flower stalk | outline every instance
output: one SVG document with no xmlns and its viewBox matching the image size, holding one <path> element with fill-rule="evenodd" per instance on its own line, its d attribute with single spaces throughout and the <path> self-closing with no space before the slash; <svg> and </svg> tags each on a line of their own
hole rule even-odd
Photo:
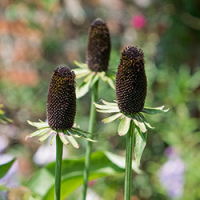
<svg viewBox="0 0 200 200">
<path fill-rule="evenodd" d="M 133 147 L 134 133 L 135 125 L 133 121 L 131 121 L 130 124 L 129 130 L 126 137 L 126 153 L 125 176 L 125 183 L 124 190 L 125 188 L 124 195 L 124 200 L 130 200 L 131 198 L 131 194 L 132 178 L 132 157 Z"/>
<path fill-rule="evenodd" d="M 90 164 L 90 160 L 92 149 L 92 142 L 88 141 L 87 147 L 86 147 L 85 164 L 83 175 L 83 181 L 84 179 L 83 188 L 83 196 L 82 200 L 85 200 L 86 198 L 88 185 L 89 171 Z M 94 132 L 94 126 L 95 122 L 96 114 L 95 106 L 94 106 L 93 102 L 96 102 L 98 99 L 98 89 L 99 81 L 97 81 L 94 85 L 92 89 L 91 105 L 90 114 L 89 125 L 88 132 Z M 93 135 L 92 134 L 90 139 L 94 140 L 93 139 Z"/>
<path fill-rule="evenodd" d="M 63 148 L 63 144 L 59 136 L 57 134 L 56 139 L 56 158 L 55 175 L 55 200 L 60 200 L 61 183 L 61 176 L 62 162 Z"/>
</svg>

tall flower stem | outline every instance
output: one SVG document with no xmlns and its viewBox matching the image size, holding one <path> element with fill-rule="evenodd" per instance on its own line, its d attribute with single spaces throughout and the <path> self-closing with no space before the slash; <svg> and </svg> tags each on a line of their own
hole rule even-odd
<svg viewBox="0 0 200 200">
<path fill-rule="evenodd" d="M 62 160 L 63 148 L 63 144 L 58 134 L 57 133 L 56 140 L 56 158 L 55 175 L 55 200 L 60 200 L 61 182 L 61 176 Z"/>
<path fill-rule="evenodd" d="M 83 174 L 84 183 L 83 184 L 83 195 L 82 200 L 85 200 L 86 198 L 88 184 L 89 170 L 90 164 L 90 160 L 92 149 L 92 142 L 88 141 L 87 147 L 86 150 L 85 162 L 85 166 Z M 96 115 L 95 107 L 93 103 L 93 102 L 97 102 L 98 98 L 98 87 L 99 81 L 97 81 L 94 85 L 92 89 L 91 106 L 90 110 L 90 114 L 89 125 L 88 132 L 93 133 L 94 131 L 94 127 Z M 92 133 L 90 139 L 93 139 L 93 135 Z"/>
<path fill-rule="evenodd" d="M 132 160 L 133 144 L 133 137 L 135 125 L 133 121 L 131 119 L 131 122 L 129 130 L 127 134 L 126 143 L 126 162 L 125 173 L 125 177 L 124 196 L 124 200 L 130 200 L 131 198 L 131 194 L 132 172 Z"/>
</svg>

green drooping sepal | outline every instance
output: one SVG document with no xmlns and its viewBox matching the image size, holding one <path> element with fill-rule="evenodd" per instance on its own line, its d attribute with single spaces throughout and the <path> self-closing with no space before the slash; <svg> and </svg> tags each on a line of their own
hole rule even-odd
<svg viewBox="0 0 200 200">
<path fill-rule="evenodd" d="M 50 127 L 55 130 L 65 130 L 70 128 L 73 126 L 76 112 L 76 103 L 75 82 L 75 75 L 73 71 L 72 71 L 67 67 L 58 67 L 54 72 L 51 80 L 48 92 L 47 103 L 47 116 L 48 122 Z"/>
<path fill-rule="evenodd" d="M 88 68 L 92 71 L 98 72 L 107 71 L 108 67 L 109 60 L 110 56 L 110 50 L 111 46 L 110 41 L 110 36 L 109 31 L 106 24 L 102 19 L 98 18 L 92 22 L 92 23 L 89 29 L 88 43 L 87 50 L 86 58 L 88 66 Z"/>
<path fill-rule="evenodd" d="M 144 106 L 146 96 L 147 92 L 147 81 L 145 73 L 144 60 L 144 56 L 142 50 L 137 48 L 138 47 L 131 46 L 124 48 L 124 49 L 121 54 L 120 63 L 118 67 L 117 73 L 116 76 L 116 95 L 117 101 L 120 111 L 124 113 L 125 114 L 132 114 L 136 113 L 141 112 Z"/>
</svg>

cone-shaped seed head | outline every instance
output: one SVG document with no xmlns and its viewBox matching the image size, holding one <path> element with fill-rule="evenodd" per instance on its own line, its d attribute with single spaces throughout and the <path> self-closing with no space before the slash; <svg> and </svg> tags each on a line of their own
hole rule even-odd
<svg viewBox="0 0 200 200">
<path fill-rule="evenodd" d="M 124 49 L 121 55 L 120 62 L 117 73 L 116 78 L 116 95 L 118 106 L 121 112 L 125 113 L 126 114 L 132 114 L 140 112 L 143 109 L 145 101 L 147 90 L 147 82 L 145 73 L 144 62 L 144 56 L 142 50 L 135 47 L 131 46 Z"/>
<path fill-rule="evenodd" d="M 75 75 L 73 71 L 66 67 L 58 67 L 54 72 L 51 80 L 48 92 L 47 103 L 47 113 L 48 123 L 50 127 L 56 130 L 63 130 L 70 129 L 73 125 L 76 112 L 76 103 L 75 82 Z"/>
<path fill-rule="evenodd" d="M 110 38 L 109 31 L 107 27 L 105 22 L 101 19 L 97 18 L 99 19 L 94 20 L 91 25 L 89 29 L 89 33 L 87 51 L 86 58 L 88 66 L 88 68 L 92 71 L 98 72 L 105 71 L 108 69 L 108 65 L 110 56 Z"/>
</svg>

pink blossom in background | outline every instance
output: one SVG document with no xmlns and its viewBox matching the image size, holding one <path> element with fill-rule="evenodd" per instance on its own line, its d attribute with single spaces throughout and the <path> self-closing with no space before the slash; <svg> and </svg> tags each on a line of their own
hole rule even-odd
<svg viewBox="0 0 200 200">
<path fill-rule="evenodd" d="M 135 15 L 133 18 L 132 16 L 131 22 L 132 26 L 137 29 L 139 29 L 144 27 L 146 23 L 146 20 L 144 16 L 140 14 L 138 14 L 139 15 Z"/>
</svg>

